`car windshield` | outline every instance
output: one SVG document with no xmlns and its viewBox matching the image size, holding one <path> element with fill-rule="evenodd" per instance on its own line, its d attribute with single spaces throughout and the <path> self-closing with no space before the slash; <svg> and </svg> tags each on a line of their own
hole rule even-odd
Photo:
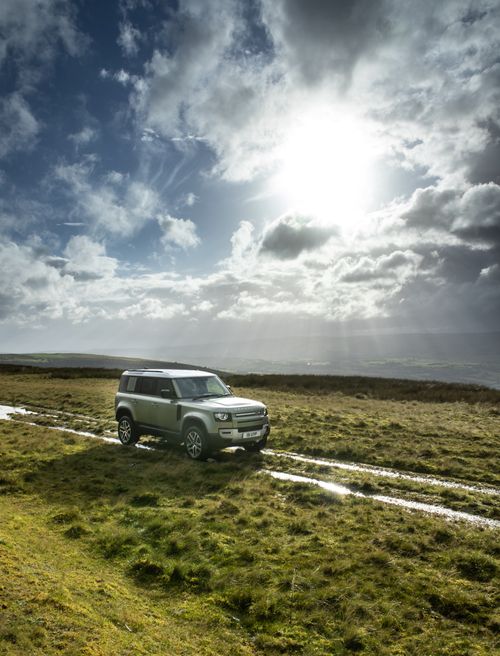
<svg viewBox="0 0 500 656">
<path fill-rule="evenodd" d="M 228 389 L 217 376 L 211 376 L 201 377 L 185 377 L 174 379 L 179 391 L 180 398 L 197 398 L 212 397 L 227 396 L 231 394 Z"/>
</svg>

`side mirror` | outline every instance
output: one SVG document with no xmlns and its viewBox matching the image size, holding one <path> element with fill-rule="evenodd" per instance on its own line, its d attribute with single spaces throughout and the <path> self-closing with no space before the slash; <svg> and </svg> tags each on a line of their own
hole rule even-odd
<svg viewBox="0 0 500 656">
<path fill-rule="evenodd" d="M 174 393 L 170 390 L 166 389 L 162 389 L 160 393 L 161 398 L 170 399 L 174 398 Z"/>
</svg>

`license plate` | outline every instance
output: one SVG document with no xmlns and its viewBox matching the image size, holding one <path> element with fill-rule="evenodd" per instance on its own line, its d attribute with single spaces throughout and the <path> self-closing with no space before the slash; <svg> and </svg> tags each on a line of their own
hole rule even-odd
<svg viewBox="0 0 500 656">
<path fill-rule="evenodd" d="M 243 438 L 251 438 L 256 437 L 260 435 L 260 431 L 252 431 L 248 432 L 244 432 L 243 434 Z"/>
</svg>

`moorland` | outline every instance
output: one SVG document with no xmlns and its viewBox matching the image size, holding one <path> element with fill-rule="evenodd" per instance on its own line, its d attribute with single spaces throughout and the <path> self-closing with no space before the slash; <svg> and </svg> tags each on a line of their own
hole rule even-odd
<svg viewBox="0 0 500 656">
<path fill-rule="evenodd" d="M 268 452 L 258 455 L 228 450 L 201 464 L 189 461 L 180 447 L 143 436 L 141 444 L 152 449 L 127 448 L 99 439 L 115 433 L 113 406 L 118 370 L 10 367 L 0 369 L 0 403 L 33 411 L 0 423 L 0 652 L 8 654 L 273 654 L 490 655 L 498 648 L 498 527 L 387 505 L 369 495 L 389 496 L 434 504 L 489 520 L 500 520 L 498 450 L 500 439 L 500 392 L 479 386 L 347 377 L 281 376 L 227 376 L 235 393 L 266 402 L 273 426 Z M 341 484 L 368 496 L 334 494 L 311 484 L 278 480 L 267 474 L 275 470 Z M 328 463 L 360 463 L 407 473 L 408 477 L 390 478 L 372 471 L 337 469 Z M 304 455 L 304 462 L 283 457 L 294 452 Z M 457 483 L 457 487 L 439 486 L 439 480 Z"/>
</svg>

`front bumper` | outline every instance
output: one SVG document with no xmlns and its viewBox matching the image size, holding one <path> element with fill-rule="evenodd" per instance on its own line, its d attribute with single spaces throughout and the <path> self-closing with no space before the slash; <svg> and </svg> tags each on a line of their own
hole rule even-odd
<svg viewBox="0 0 500 656">
<path fill-rule="evenodd" d="M 260 430 L 250 430 L 246 431 L 238 428 L 220 428 L 217 436 L 213 436 L 218 443 L 229 445 L 241 445 L 247 443 L 257 442 L 269 435 L 270 431 L 270 427 L 269 423 L 265 423 Z"/>
</svg>

